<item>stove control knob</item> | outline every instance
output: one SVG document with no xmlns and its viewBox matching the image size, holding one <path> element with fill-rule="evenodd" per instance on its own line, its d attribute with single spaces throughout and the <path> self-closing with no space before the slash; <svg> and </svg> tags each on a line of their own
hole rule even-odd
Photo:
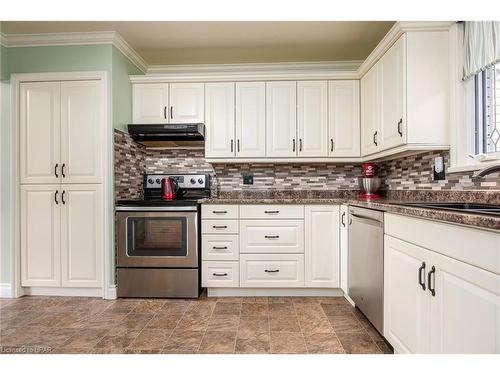
<svg viewBox="0 0 500 375">
<path fill-rule="evenodd" d="M 193 178 L 190 179 L 191 184 L 195 184 L 196 182 L 197 181 Z"/>
<path fill-rule="evenodd" d="M 153 184 L 153 180 L 150 178 L 149 177 L 148 182 L 149 184 Z"/>
<path fill-rule="evenodd" d="M 156 180 L 157 185 L 158 183 L 159 185 L 161 181 L 158 177 Z"/>
<path fill-rule="evenodd" d="M 203 184 L 204 182 L 205 181 L 201 178 L 199 178 L 198 181 L 199 184 Z"/>
</svg>

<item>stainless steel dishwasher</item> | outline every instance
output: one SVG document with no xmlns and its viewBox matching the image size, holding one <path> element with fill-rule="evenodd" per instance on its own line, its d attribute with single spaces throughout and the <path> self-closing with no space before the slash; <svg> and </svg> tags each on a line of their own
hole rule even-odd
<svg viewBox="0 0 500 375">
<path fill-rule="evenodd" d="M 384 261 L 383 252 L 383 223 L 384 217 L 381 211 L 350 206 L 349 209 L 349 236 L 348 259 L 348 294 L 355 304 L 364 314 L 379 332 L 383 335 L 383 265 Z"/>
</svg>

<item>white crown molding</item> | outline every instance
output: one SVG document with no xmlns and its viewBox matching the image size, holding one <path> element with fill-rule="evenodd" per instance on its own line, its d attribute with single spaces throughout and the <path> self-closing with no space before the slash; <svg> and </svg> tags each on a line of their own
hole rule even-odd
<svg viewBox="0 0 500 375">
<path fill-rule="evenodd" d="M 111 44 L 119 50 L 135 65 L 144 72 L 147 72 L 148 65 L 140 55 L 115 31 L 108 31 L 106 32 L 81 32 L 59 33 L 29 34 L 2 34 L 0 40 L 5 47 L 25 47 L 48 46 L 86 45 L 107 44 Z"/>
<path fill-rule="evenodd" d="M 359 78 L 361 78 L 383 55 L 398 39 L 404 32 L 439 31 L 448 31 L 455 22 L 443 21 L 432 21 L 428 22 L 412 21 L 403 21 L 401 22 L 396 22 L 389 31 L 359 67 L 358 72 Z"/>
</svg>

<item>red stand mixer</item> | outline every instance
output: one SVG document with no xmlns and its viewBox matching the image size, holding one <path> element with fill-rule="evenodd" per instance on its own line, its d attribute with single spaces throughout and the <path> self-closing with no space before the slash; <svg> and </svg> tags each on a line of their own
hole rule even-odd
<svg viewBox="0 0 500 375">
<path fill-rule="evenodd" d="M 362 165 L 363 171 L 363 176 L 359 178 L 360 191 L 359 200 L 371 200 L 376 199 L 381 197 L 376 193 L 379 188 L 381 184 L 380 178 L 376 176 L 377 172 L 377 166 L 373 163 L 365 163 Z"/>
</svg>

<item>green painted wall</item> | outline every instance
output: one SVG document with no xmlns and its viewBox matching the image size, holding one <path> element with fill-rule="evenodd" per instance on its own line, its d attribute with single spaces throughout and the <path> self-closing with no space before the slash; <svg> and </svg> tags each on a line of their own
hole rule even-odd
<svg viewBox="0 0 500 375">
<path fill-rule="evenodd" d="M 10 75 L 17 73 L 61 72 L 76 71 L 106 71 L 108 75 L 108 100 L 109 106 L 108 125 L 110 142 L 113 143 L 113 128 L 125 129 L 132 118 L 132 93 L 128 74 L 141 74 L 142 72 L 114 47 L 109 44 L 106 45 L 68 46 L 21 47 L 10 48 L 0 47 L 1 75 L 1 90 L 0 157 L 1 177 L 0 184 L 1 229 L 0 236 L 0 283 L 10 283 L 10 277 L 10 193 L 9 179 L 10 157 L 11 152 L 9 124 L 10 110 Z M 107 157 L 110 166 L 109 181 L 113 181 L 113 147 L 111 143 Z M 113 212 L 113 189 L 107 192 L 110 204 L 108 208 L 109 212 Z M 110 248 L 114 249 L 114 239 L 111 235 Z M 114 254 L 110 254 L 110 264 L 114 264 Z M 113 224 L 107 231 L 113 233 Z"/>
</svg>

